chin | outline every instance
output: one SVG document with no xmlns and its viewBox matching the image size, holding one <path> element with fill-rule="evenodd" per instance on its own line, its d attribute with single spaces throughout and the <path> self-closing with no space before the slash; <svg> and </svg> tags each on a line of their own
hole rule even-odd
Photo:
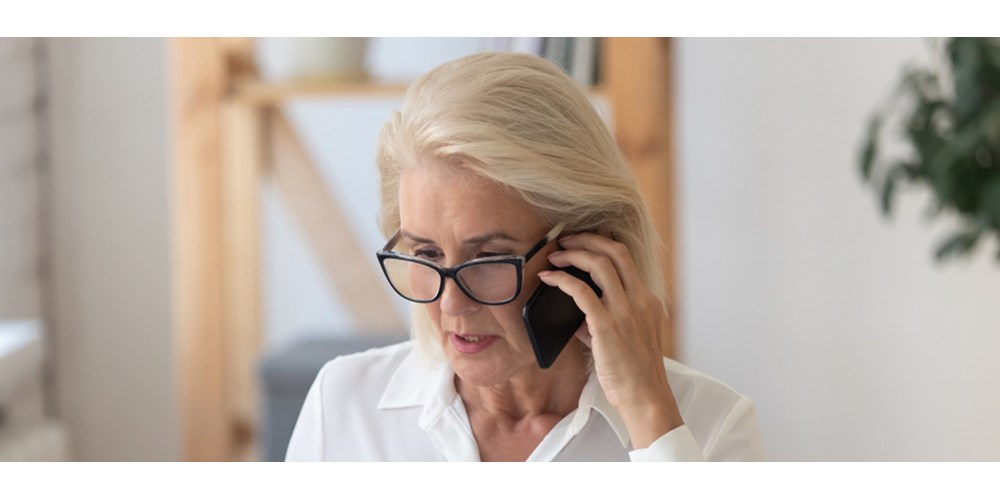
<svg viewBox="0 0 1000 500">
<path fill-rule="evenodd" d="M 488 356 L 467 357 L 461 354 L 452 352 L 448 356 L 449 363 L 456 374 L 463 382 L 477 386 L 491 386 L 508 382 L 514 374 L 518 372 L 520 368 L 511 364 L 509 360 L 502 360 Z"/>
</svg>

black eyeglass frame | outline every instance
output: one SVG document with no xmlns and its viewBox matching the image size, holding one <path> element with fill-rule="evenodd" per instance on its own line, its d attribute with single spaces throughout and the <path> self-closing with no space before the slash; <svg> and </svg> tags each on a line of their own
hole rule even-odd
<svg viewBox="0 0 1000 500">
<path fill-rule="evenodd" d="M 507 304 L 514 301 L 520 294 L 523 282 L 523 270 L 528 261 L 549 243 L 560 235 L 565 225 L 560 223 L 553 228 L 523 256 L 495 256 L 473 259 L 450 268 L 444 268 L 429 260 L 418 257 L 397 252 L 391 250 L 401 237 L 399 228 L 393 235 L 382 249 L 376 253 L 382 271 L 390 285 L 397 294 L 409 301 L 417 303 L 430 303 L 438 300 L 443 292 L 446 278 L 451 278 L 465 295 L 475 302 L 489 306 L 497 306 Z M 468 267 L 483 264 L 510 264 L 516 266 L 517 284 L 512 297 L 506 300 L 491 302 L 482 300 L 474 296 L 458 278 L 457 273 Z M 439 287 L 433 298 L 425 300 L 418 300 L 407 297 L 397 289 L 386 268 L 385 263 L 386 259 L 394 259 L 417 263 L 431 268 L 438 272 L 441 279 Z"/>
</svg>

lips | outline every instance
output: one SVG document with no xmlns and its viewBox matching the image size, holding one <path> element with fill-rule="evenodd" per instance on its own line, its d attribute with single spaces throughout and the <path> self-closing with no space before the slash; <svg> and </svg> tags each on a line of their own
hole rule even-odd
<svg viewBox="0 0 1000 500">
<path fill-rule="evenodd" d="M 485 350 L 497 340 L 498 336 L 488 335 L 460 334 L 453 332 L 449 332 L 448 336 L 453 347 L 458 351 L 464 354 L 476 354 Z"/>
</svg>

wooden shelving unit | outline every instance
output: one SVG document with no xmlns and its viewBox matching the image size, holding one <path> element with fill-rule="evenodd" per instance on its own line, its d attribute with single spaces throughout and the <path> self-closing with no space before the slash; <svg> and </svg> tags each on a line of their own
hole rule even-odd
<svg viewBox="0 0 1000 500">
<path fill-rule="evenodd" d="M 401 327 L 403 319 L 385 315 L 388 298 L 363 266 L 338 266 L 334 263 L 369 258 L 349 236 L 349 227 L 313 163 L 280 109 L 280 104 L 307 99 L 359 99 L 403 96 L 405 84 L 346 81 L 273 85 L 256 79 L 250 39 L 177 39 L 172 44 L 174 107 L 174 239 L 175 312 L 184 459 L 193 460 L 253 460 L 256 435 L 257 390 L 255 371 L 261 343 L 261 311 L 258 185 L 271 181 L 284 198 L 333 287 L 353 290 L 343 297 L 362 325 L 379 332 Z M 607 38 L 602 40 L 602 85 L 594 90 L 610 104 L 617 139 L 635 171 L 664 242 L 665 278 L 671 298 L 675 296 L 673 180 L 671 132 L 671 47 L 669 39 L 635 38 Z M 666 355 L 673 356 L 676 316 L 671 315 L 673 326 L 664 341 Z"/>
<path fill-rule="evenodd" d="M 307 99 L 354 98 L 379 97 L 393 97 L 402 96 L 407 88 L 407 84 L 363 81 L 304 82 L 300 83 L 280 84 L 265 83 L 255 79 L 244 79 L 236 84 L 233 98 L 249 105 L 258 106 L 276 106 L 289 101 Z"/>
</svg>

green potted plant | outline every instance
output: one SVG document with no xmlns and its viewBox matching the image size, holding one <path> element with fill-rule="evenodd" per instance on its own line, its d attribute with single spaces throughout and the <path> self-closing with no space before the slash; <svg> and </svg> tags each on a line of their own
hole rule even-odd
<svg viewBox="0 0 1000 500">
<path fill-rule="evenodd" d="M 962 220 L 962 227 L 941 242 L 936 251 L 938 260 L 969 254 L 983 239 L 1000 238 L 1000 38 L 953 38 L 943 42 L 946 62 L 940 70 L 920 67 L 906 69 L 896 93 L 871 117 L 859 164 L 862 177 L 878 191 L 884 215 L 891 214 L 894 198 L 901 183 L 925 185 L 931 189 L 935 200 L 931 213 L 956 212 Z M 886 157 L 882 131 L 887 124 L 900 124 L 908 153 Z"/>
</svg>

